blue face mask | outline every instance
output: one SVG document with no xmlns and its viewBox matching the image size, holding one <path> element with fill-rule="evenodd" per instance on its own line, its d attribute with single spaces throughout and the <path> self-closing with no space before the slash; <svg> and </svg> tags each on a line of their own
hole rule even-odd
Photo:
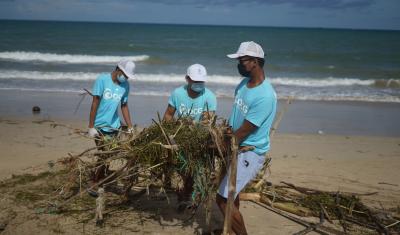
<svg viewBox="0 0 400 235">
<path fill-rule="evenodd" d="M 125 75 L 120 75 L 116 77 L 118 78 L 116 79 L 120 82 L 118 83 L 122 83 L 121 84 L 127 81 L 127 79 L 123 76 Z"/>
<path fill-rule="evenodd" d="M 192 83 L 191 86 L 191 90 L 192 90 L 197 93 L 200 93 L 204 91 L 205 87 L 205 83 L 203 82 L 201 83 Z"/>
</svg>

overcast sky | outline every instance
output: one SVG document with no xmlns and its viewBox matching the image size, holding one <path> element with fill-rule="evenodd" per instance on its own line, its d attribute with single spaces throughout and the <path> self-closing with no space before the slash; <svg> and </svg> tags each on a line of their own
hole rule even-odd
<svg viewBox="0 0 400 235">
<path fill-rule="evenodd" d="M 400 0 L 155 0 L 151 1 L 141 0 L 0 0 L 0 19 L 23 19 L 46 20 L 79 21 L 131 22 L 154 23 L 195 24 L 230 25 L 272 26 L 340 28 L 375 29 L 393 29 L 400 30 Z"/>
</svg>

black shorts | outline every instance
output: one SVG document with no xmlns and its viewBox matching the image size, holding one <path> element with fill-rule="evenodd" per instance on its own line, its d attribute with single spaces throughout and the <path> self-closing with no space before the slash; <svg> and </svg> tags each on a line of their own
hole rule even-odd
<svg viewBox="0 0 400 235">
<path fill-rule="evenodd" d="M 117 136 L 118 132 L 119 132 L 118 130 L 110 131 L 105 131 L 101 129 L 100 129 L 99 133 L 100 131 L 101 135 L 110 137 L 114 137 Z"/>
</svg>

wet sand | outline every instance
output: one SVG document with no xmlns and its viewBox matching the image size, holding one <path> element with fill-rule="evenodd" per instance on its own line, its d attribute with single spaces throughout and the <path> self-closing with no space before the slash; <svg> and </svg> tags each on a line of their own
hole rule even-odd
<svg viewBox="0 0 400 235">
<path fill-rule="evenodd" d="M 303 101 L 295 100 L 289 107 L 283 118 L 278 130 L 279 133 L 314 134 L 318 133 L 342 135 L 385 136 L 400 137 L 400 103 L 343 102 L 323 101 Z M 42 111 L 39 116 L 46 118 L 55 118 L 69 120 L 88 121 L 91 98 L 88 94 L 78 106 L 81 96 L 77 93 L 34 92 L 30 91 L 2 90 L 0 93 L 0 117 L 32 117 L 32 107 L 36 105 L 41 107 Z M 148 96 L 139 96 L 131 95 L 129 98 L 129 105 L 133 122 L 140 126 L 146 126 L 152 123 L 152 119 L 157 119 L 157 111 L 162 116 L 167 106 L 168 97 Z M 218 104 L 217 113 L 219 117 L 228 118 L 230 113 L 233 101 L 229 98 L 218 98 Z M 278 110 L 283 109 L 285 101 L 280 99 L 278 106 Z"/>
</svg>

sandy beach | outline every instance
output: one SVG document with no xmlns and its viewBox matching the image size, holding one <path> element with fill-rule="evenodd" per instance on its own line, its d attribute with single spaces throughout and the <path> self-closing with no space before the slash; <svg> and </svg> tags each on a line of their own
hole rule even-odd
<svg viewBox="0 0 400 235">
<path fill-rule="evenodd" d="M 378 192 L 378 194 L 362 197 L 363 202 L 375 207 L 394 208 L 400 205 L 400 172 L 400 134 L 388 131 L 386 137 L 371 127 L 369 135 L 357 135 L 353 133 L 367 131 L 360 128 L 352 132 L 347 130 L 349 134 L 326 134 L 330 129 L 325 129 L 318 134 L 313 131 L 303 133 L 298 129 L 289 134 L 291 124 L 282 122 L 282 128 L 286 131 L 278 132 L 272 140 L 272 174 L 269 180 L 275 184 L 283 181 L 306 187 L 324 190 L 363 193 Z M 73 128 L 86 130 L 86 119 L 85 115 L 60 117 L 60 112 L 72 112 L 74 102 L 63 101 L 63 107 L 55 105 L 57 100 L 41 96 L 36 99 L 29 99 L 25 104 L 14 101 L 14 105 L 21 111 L 12 110 L 6 112 L 5 102 L 0 106 L 2 110 L 0 120 L 0 179 L 10 178 L 12 174 L 33 173 L 48 169 L 48 162 L 64 157 L 69 153 L 76 154 L 95 145 L 91 140 L 75 134 L 70 129 L 63 127 L 50 127 L 51 121 L 67 125 Z M 155 201 L 145 201 L 141 202 L 142 213 L 154 212 L 154 207 L 161 208 L 160 214 L 162 221 L 148 219 L 144 222 L 133 222 L 134 226 L 129 228 L 120 227 L 116 229 L 112 226 L 96 231 L 96 233 L 107 233 L 111 231 L 115 233 L 162 234 L 191 234 L 201 231 L 205 221 L 198 219 L 188 225 L 176 226 L 182 218 L 176 215 L 172 205 Z M 17 214 L 8 224 L 3 234 L 24 234 L 33 232 L 39 234 L 52 234 L 56 229 L 68 234 L 85 233 L 81 226 L 60 215 L 33 215 L 22 206 L 13 208 Z M 242 210 L 250 234 L 290 234 L 302 229 L 303 227 L 250 202 L 243 202 Z M 391 106 L 387 104 L 369 106 L 364 104 L 355 104 L 352 108 L 361 110 L 366 107 L 374 108 L 378 112 L 388 109 L 397 114 L 396 105 Z M 41 115 L 31 115 L 29 106 L 34 103 L 40 104 L 40 100 L 46 100 L 41 103 L 45 109 Z M 163 98 L 149 97 L 147 101 L 161 110 L 164 106 Z M 214 205 L 214 214 L 213 227 L 222 227 L 222 217 Z M 0 201 L 1 214 L 7 213 L 6 209 L 10 204 L 10 199 L 4 196 Z M 306 126 L 318 125 L 323 126 L 330 120 L 316 121 L 310 116 L 311 121 L 305 123 Z M 303 113 L 297 110 L 298 106 L 293 106 L 290 115 L 297 115 L 301 120 Z M 334 103 L 328 105 L 337 109 L 342 108 L 342 115 L 349 107 Z M 326 107 L 326 103 L 311 104 L 311 108 Z M 393 125 L 400 128 L 394 123 L 382 123 L 382 127 Z M 138 114 L 138 106 L 134 103 L 133 112 Z M 373 121 L 373 114 L 368 122 L 357 124 L 361 126 Z M 222 110 L 228 111 L 230 106 L 223 104 Z M 344 128 L 338 125 L 336 132 L 340 132 Z M 338 113 L 335 119 L 342 120 Z M 78 113 L 87 112 L 81 108 Z M 380 118 L 386 118 L 382 112 Z M 150 112 L 147 108 L 143 113 Z M 286 122 L 294 119 L 289 117 Z M 62 110 L 57 113 L 54 109 Z M 46 226 L 42 224 L 54 224 Z"/>
<path fill-rule="evenodd" d="M 400 204 L 400 172 L 396 169 L 400 169 L 400 138 L 387 137 L 326 135 L 312 134 L 275 134 L 271 154 L 273 162 L 271 181 L 277 183 L 284 181 L 308 187 L 316 187 L 320 189 L 332 191 L 367 192 L 380 191 L 378 199 L 384 199 L 385 203 L 396 205 Z M 5 119 L 1 118 L 0 123 L 0 143 L 1 155 L 0 178 L 6 178 L 19 172 L 30 171 L 43 168 L 50 161 L 55 161 L 62 157 L 66 157 L 68 153 L 77 154 L 95 145 L 91 140 L 73 133 L 70 129 L 63 127 L 50 127 L 51 122 L 38 118 L 23 118 Z M 53 120 L 58 123 L 67 125 L 74 128 L 85 130 L 86 123 L 77 121 Z"/>
</svg>

